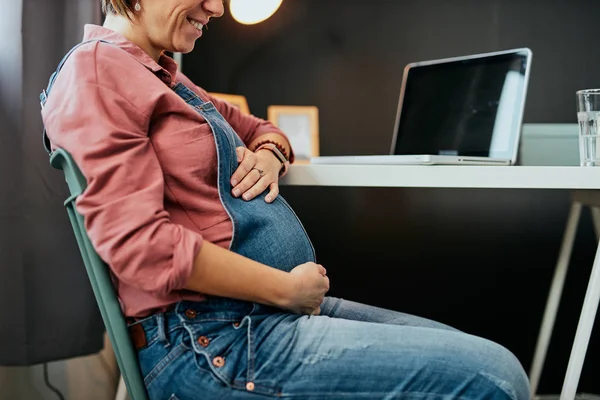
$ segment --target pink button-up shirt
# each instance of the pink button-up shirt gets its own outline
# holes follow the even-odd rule
[[[206,121],[171,89],[179,80],[205,100],[211,101],[247,145],[263,133],[283,133],[270,123],[252,116],[243,115],[237,108],[210,96],[177,70],[177,65],[170,57],[162,56],[158,64],[140,48],[118,33],[99,26],[87,25],[83,40],[102,39],[113,44],[94,42],[82,46],[70,56],[57,79],[42,114],[48,135],[54,147],[63,148],[71,154],[88,182],[88,186],[77,202],[77,209],[83,215],[90,240],[101,257],[110,267],[117,279],[117,291],[127,317],[142,317],[182,300],[204,300],[204,295],[183,289],[191,273],[193,263],[204,239],[227,249],[232,238],[232,224],[219,198],[217,186],[217,155],[212,133]]]

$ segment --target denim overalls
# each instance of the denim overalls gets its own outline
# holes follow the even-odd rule
[[[390,399],[409,398],[414,400],[437,399],[493,399],[526,400],[529,396],[527,378],[519,363],[511,353],[495,343],[459,332],[442,324],[401,313],[328,297],[322,302],[320,316],[298,315],[255,303],[215,297],[200,302],[179,301],[172,311],[157,313],[136,323],[144,329],[148,344],[137,352],[141,370],[150,399],[166,400],[286,398],[301,399]],[[233,223],[232,251],[279,269],[289,271],[299,264],[315,260],[314,250],[299,220],[280,195],[271,205],[264,201],[265,193],[248,202],[231,196],[230,178],[238,166],[235,148],[244,145],[238,136],[210,102],[205,102],[180,82],[172,89],[208,122],[213,131],[218,157],[218,186],[220,198]],[[41,98],[43,104],[65,60],[80,44],[65,56]],[[45,145],[49,151],[49,142],[45,136]]]

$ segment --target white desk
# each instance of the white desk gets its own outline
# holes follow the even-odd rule
[[[600,231],[600,168],[580,167],[473,166],[405,166],[371,165],[299,165],[292,166],[287,176],[281,181],[281,185],[312,186],[383,187],[423,188],[553,189],[566,190],[573,192],[573,200],[561,249],[547,303],[530,372],[532,396],[536,393],[561,296],[582,205],[592,206],[597,235]],[[600,297],[600,246],[595,259],[577,329],[561,394],[561,400],[574,400]]]
[[[295,165],[290,167],[290,172],[281,182],[285,185],[314,186],[384,187],[419,187],[442,188],[509,188],[532,189],[600,189],[600,168],[563,167],[479,166],[404,166],[370,165]]]

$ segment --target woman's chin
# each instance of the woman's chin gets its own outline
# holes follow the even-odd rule
[[[195,41],[188,43],[181,43],[180,45],[176,46],[173,52],[178,52],[184,54],[190,53],[194,48],[195,46]]]

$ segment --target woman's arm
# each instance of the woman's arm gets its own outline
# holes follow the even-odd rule
[[[186,288],[210,295],[215,295],[255,302],[293,311],[299,313],[310,314],[318,310],[324,296],[329,289],[329,280],[323,267],[312,262],[300,265],[289,273],[262,264],[205,241],[195,260],[191,276],[186,284]]]
[[[294,160],[294,154],[287,137],[282,131],[270,122],[254,116],[243,114],[237,107],[233,106],[225,101],[212,96],[204,90],[193,83],[188,77],[179,72],[177,78],[187,86],[194,89],[204,99],[211,101],[240,137],[250,151],[256,150],[257,144],[265,140],[272,140],[284,147],[284,151],[291,164]]]
[[[293,291],[293,281],[290,274],[254,261],[213,244],[205,242],[196,256],[191,274],[186,284],[186,288],[205,294],[222,296],[261,303],[284,308],[288,295]]]
[[[283,147],[284,151],[291,163],[293,160],[293,150],[286,135],[278,128],[270,122],[254,116],[244,114],[236,107],[220,99],[214,97],[206,93],[206,97],[211,101],[244,142],[250,151],[255,151],[259,144],[267,140],[271,140],[277,143]]]

